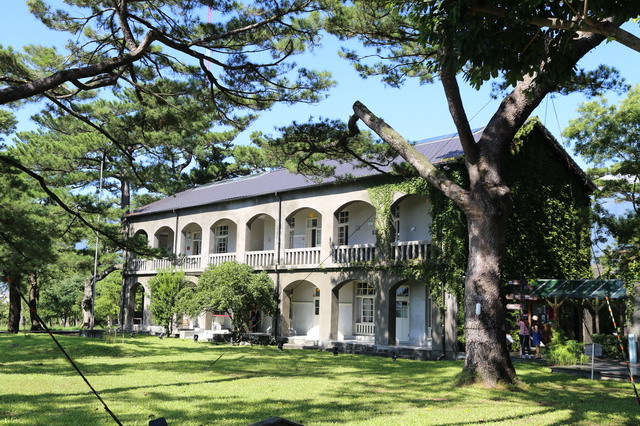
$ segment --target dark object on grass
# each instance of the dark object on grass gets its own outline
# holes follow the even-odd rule
[[[135,338],[136,336],[136,332],[132,332],[130,336],[132,337],[130,338]]]
[[[163,417],[160,418],[152,420],[149,421],[149,426],[168,426],[168,423],[167,423],[165,418]]]
[[[302,426],[302,424],[298,423],[285,419],[275,416],[250,424],[249,426],[284,426],[289,425],[298,426]]]
[[[281,351],[283,351],[284,347],[283,349],[283,344],[285,344],[281,341],[279,341],[277,345],[278,349]]]
[[[165,337],[165,333],[164,330],[159,336],[158,335],[159,339],[163,339]]]
[[[337,356],[339,352],[338,353],[338,348],[334,346],[332,350],[333,355],[336,356]]]
[[[193,338],[194,342],[196,342],[197,344],[199,337],[199,335],[198,334],[194,334]]]
[[[397,360],[397,355],[394,353],[392,356],[392,360],[395,361]]]

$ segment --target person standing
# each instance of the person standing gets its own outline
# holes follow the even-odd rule
[[[539,324],[537,316],[533,316],[533,324],[531,330],[531,338],[532,344],[535,349],[535,358],[540,358],[540,348],[543,338],[543,334]]]
[[[526,316],[522,316],[518,322],[519,330],[519,337],[521,352],[521,358],[531,358],[530,339],[530,334],[528,326],[526,320]]]

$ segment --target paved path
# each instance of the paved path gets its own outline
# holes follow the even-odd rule
[[[596,358],[593,365],[593,378],[600,380],[622,380],[629,381],[629,371],[625,362],[621,360],[602,359]],[[585,378],[591,378],[592,365],[591,363],[584,365],[556,366],[549,366],[553,372],[571,374]],[[629,366],[634,377],[635,382],[640,383],[640,363],[630,363]],[[546,364],[546,360],[534,359],[522,359],[518,356],[511,356],[516,367],[518,362],[533,362]]]

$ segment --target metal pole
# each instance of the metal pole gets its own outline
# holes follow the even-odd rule
[[[97,273],[98,259],[99,239],[99,235],[96,231],[96,237],[94,257],[94,264],[92,284],[91,305],[91,310],[90,329],[93,330],[95,322],[95,299],[96,289]],[[100,164],[100,173],[99,184],[98,201],[102,200],[101,199],[102,188],[103,180],[104,154]],[[100,218],[98,215],[98,222]]]

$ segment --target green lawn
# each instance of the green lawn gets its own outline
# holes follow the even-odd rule
[[[368,425],[501,423],[506,424],[640,424],[640,410],[629,383],[592,381],[551,373],[547,367],[517,363],[518,372],[524,384],[516,389],[486,389],[479,386],[457,388],[455,378],[461,367],[461,362],[422,362],[371,357],[296,350],[279,351],[271,347],[235,347],[183,340],[140,336],[111,344],[98,340],[64,336],[58,338],[123,424],[146,424],[150,419],[165,417],[170,425],[247,424],[275,415],[306,424],[364,424]],[[110,424],[112,420],[47,335],[4,335],[0,336],[0,424]],[[209,368],[210,364],[223,353],[222,359]]]

